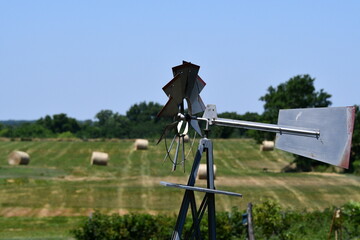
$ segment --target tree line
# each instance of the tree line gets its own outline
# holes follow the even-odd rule
[[[95,120],[90,120],[80,121],[68,116],[64,113],[56,114],[52,116],[47,115],[35,121],[22,122],[18,125],[16,121],[0,123],[0,137],[17,138],[79,138],[83,139],[94,138],[118,138],[122,139],[129,138],[155,138],[159,136],[167,122],[168,119],[160,119],[155,117],[162,107],[160,104],[152,102],[140,102],[142,103],[132,105],[125,115],[120,114],[111,110],[102,110],[95,115]]]

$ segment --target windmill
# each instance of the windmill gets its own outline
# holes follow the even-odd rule
[[[276,133],[275,147],[279,149],[348,169],[351,146],[351,142],[354,125],[355,107],[315,108],[279,110],[278,124],[269,124],[229,119],[217,117],[216,105],[205,105],[199,95],[206,83],[197,75],[200,67],[188,62],[173,68],[174,78],[162,88],[169,98],[169,100],[157,116],[164,116],[173,117],[174,121],[166,126],[159,142],[171,131],[175,131],[175,138],[182,139],[190,126],[201,136],[188,181],[186,185],[166,182],[159,182],[165,186],[179,188],[185,191],[176,224],[171,239],[181,239],[187,213],[190,206],[193,222],[189,238],[201,239],[200,224],[207,208],[208,220],[208,229],[209,239],[216,240],[215,204],[215,194],[223,194],[242,198],[242,194],[217,190],[214,183],[213,146],[212,142],[208,137],[208,133],[211,126],[222,126],[249,129],[272,132]],[[203,153],[206,153],[207,177],[207,188],[195,187],[196,177]],[[194,192],[204,192],[205,195],[198,209],[197,207]],[[175,170],[180,149],[180,143],[176,148],[173,164],[173,170]],[[202,136],[199,121],[205,122],[204,135]],[[185,160],[184,146],[182,147],[183,164]],[[170,151],[167,147],[166,157],[170,156]],[[185,100],[187,104],[187,113],[184,107]],[[180,130],[183,124],[185,124],[184,131]],[[200,112],[204,112],[201,117],[197,116]]]
[[[197,134],[202,135],[198,121],[191,116],[202,112],[205,110],[205,106],[199,94],[205,86],[207,84],[198,76],[199,66],[184,61],[182,65],[177,66],[172,69],[174,77],[171,81],[164,86],[163,90],[169,98],[168,101],[158,114],[157,117],[173,117],[174,122],[166,126],[163,133],[159,139],[158,144],[165,137],[166,154],[164,160],[168,157],[173,164],[172,170],[175,172],[180,149],[180,145],[182,145],[182,159],[181,163],[184,165],[186,157],[184,145],[186,136],[188,132],[190,124]],[[167,134],[173,130],[175,130],[175,134],[171,142],[169,147],[167,147],[166,138]],[[177,143],[175,155],[171,158],[170,153],[175,142]],[[187,111],[185,108],[185,100],[187,104]]]

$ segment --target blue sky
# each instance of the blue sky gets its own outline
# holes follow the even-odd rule
[[[241,114],[248,111],[262,113],[264,104],[259,99],[270,85],[276,86],[299,74],[309,74],[316,79],[315,86],[317,90],[323,89],[332,95],[333,106],[348,106],[360,103],[360,1],[159,1],[13,1],[0,0],[0,120],[17,119],[33,120],[48,115],[63,113],[80,120],[93,119],[96,113],[103,109],[109,109],[124,115],[131,105],[144,101],[152,101],[164,104],[168,99],[161,89],[172,77],[171,68],[185,60],[201,66],[199,74],[207,84],[201,94],[205,104],[216,104],[219,112],[234,111]]]

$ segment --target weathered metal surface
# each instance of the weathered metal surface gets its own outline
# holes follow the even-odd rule
[[[334,107],[330,108],[319,108],[297,109],[280,110],[278,120],[278,125],[285,125],[295,127],[312,128],[319,129],[320,133],[319,138],[305,138],[298,136],[291,135],[277,134],[276,139],[275,147],[282,150],[317,160],[327,163],[345,168],[348,168],[349,162],[352,135],[354,126],[355,108],[353,107]]]
[[[207,84],[198,76],[198,72],[200,67],[191,63],[184,61],[182,65],[177,66],[173,68],[173,72],[174,78],[168,83],[162,89],[169,98],[168,102],[166,104],[158,114],[159,117],[164,116],[174,116],[180,112],[180,107],[183,103],[183,100],[187,100],[188,110],[191,115],[201,112],[205,110],[205,106],[199,94],[205,86]]]

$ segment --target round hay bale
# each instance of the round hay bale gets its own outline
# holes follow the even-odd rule
[[[109,160],[109,156],[108,153],[100,152],[92,152],[91,160],[90,161],[91,165],[98,165],[105,166],[107,165]]]
[[[274,149],[274,141],[263,141],[261,145],[260,146],[260,151],[273,151]]]
[[[135,150],[146,150],[148,149],[149,141],[146,139],[136,139],[135,142]]]
[[[28,153],[20,151],[14,151],[9,155],[8,159],[8,163],[11,165],[25,165],[29,164],[30,160],[30,157]]]
[[[198,179],[207,179],[207,165],[205,164],[201,164],[199,165],[198,174]],[[216,166],[215,164],[213,165],[214,169],[214,180],[216,177]]]

